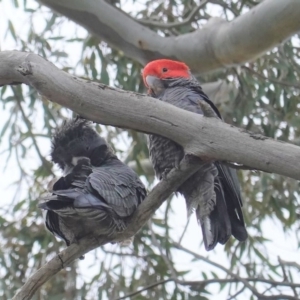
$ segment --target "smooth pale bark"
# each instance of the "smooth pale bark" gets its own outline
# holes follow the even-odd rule
[[[80,115],[98,123],[137,130],[142,132],[158,134],[170,138],[183,146],[187,154],[192,154],[206,160],[223,160],[236,162],[252,168],[283,175],[300,180],[300,148],[294,145],[273,140],[260,135],[249,132],[224,123],[217,119],[200,116],[183,110],[149,97],[143,95],[112,88],[103,84],[86,81],[70,75],[56,68],[53,64],[34,54],[14,51],[0,52],[0,85],[18,83],[23,83],[31,85],[42,95],[52,101],[69,108]]]
[[[125,55],[144,64],[152,60],[164,57],[184,61],[191,67],[194,72],[205,72],[242,63],[253,60],[300,30],[300,0],[265,0],[248,12],[230,22],[217,18],[212,19],[202,28],[193,32],[174,37],[161,37],[147,27],[139,23],[125,13],[103,0],[37,0],[41,3],[81,25],[94,35],[107,42],[110,46],[123,51]]]

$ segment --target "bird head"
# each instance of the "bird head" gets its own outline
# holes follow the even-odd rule
[[[151,62],[146,65],[142,72],[142,75],[145,86],[149,89],[149,92],[158,95],[164,87],[164,80],[179,78],[185,78],[189,79],[192,76],[190,72],[189,68],[186,64],[182,62],[165,59],[160,59]]]
[[[97,165],[105,159],[106,155],[109,150],[105,140],[99,136],[97,132],[92,128],[90,122],[86,120],[77,118],[64,123],[63,125],[56,129],[52,139],[52,148],[51,153],[52,161],[60,166],[64,171],[72,169],[78,160],[78,158],[89,158],[92,165]]]

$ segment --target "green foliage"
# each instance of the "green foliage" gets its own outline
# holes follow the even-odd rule
[[[299,297],[299,287],[290,288],[264,282],[255,282],[257,278],[279,282],[296,282],[300,264],[283,261],[274,256],[277,232],[281,230],[297,245],[293,250],[299,247],[300,189],[299,182],[278,175],[249,171],[239,172],[244,198],[244,210],[250,238],[246,243],[239,243],[232,238],[224,247],[218,246],[217,255],[204,253],[203,247],[199,246],[202,231],[194,224],[188,227],[186,233],[190,238],[180,238],[185,229],[185,212],[178,215],[178,206],[183,208],[182,199],[169,200],[157,213],[151,222],[138,233],[131,247],[125,249],[115,245],[107,245],[87,255],[84,261],[76,262],[58,274],[44,285],[33,299],[114,299],[144,289],[133,299],[218,299],[225,299],[227,295],[236,295],[233,299],[256,299],[254,290],[246,291],[240,280],[232,276],[231,272],[248,279],[254,289],[267,295],[285,293]],[[71,112],[37,94],[34,89],[24,86],[0,87],[1,115],[0,132],[2,171],[5,176],[12,176],[11,184],[16,192],[11,199],[6,199],[0,209],[0,299],[10,299],[30,275],[61,249],[65,246],[49,234],[44,227],[41,211],[37,207],[38,199],[46,190],[47,184],[58,171],[49,161],[50,136],[56,126],[66,118],[71,117]],[[231,103],[221,104],[220,109],[226,122],[270,137],[300,145],[300,113],[299,96],[300,90],[299,37],[297,35],[253,62],[197,77],[202,83],[222,79],[235,85],[238,89],[238,96],[231,95]],[[142,65],[124,56],[122,49],[114,49],[63,17],[32,1],[11,0],[11,5],[6,2],[7,8],[13,12],[20,13],[27,22],[23,29],[17,18],[7,19],[7,27],[2,39],[1,50],[10,49],[3,46],[7,43],[15,49],[34,52],[46,58],[64,71],[86,78],[141,93],[145,92],[140,75]],[[97,125],[97,129],[111,144],[119,157],[127,163],[135,162],[137,171],[149,188],[153,187],[153,175],[144,171],[142,161],[149,156],[144,135],[135,131]],[[212,15],[231,20],[261,2],[252,0],[240,1],[213,1],[199,10],[187,24],[166,29],[150,24],[150,28],[164,36],[178,35],[200,28]],[[197,2],[189,0],[171,1],[146,1],[135,9],[121,2],[121,7],[135,18],[164,23],[181,21],[189,17]],[[274,224],[274,233],[266,235],[265,224]],[[178,240],[190,247],[178,247]],[[120,6],[119,1],[109,1],[114,5]],[[139,2],[132,0],[133,6]]]

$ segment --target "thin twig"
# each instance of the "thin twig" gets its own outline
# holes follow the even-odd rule
[[[296,263],[297,262],[292,262],[286,261],[281,259],[281,264],[292,267],[296,268],[300,270],[300,264]]]
[[[288,277],[285,270],[284,266],[281,261],[281,259],[278,255],[278,261],[283,273],[283,281],[288,281]]]
[[[227,300],[235,300],[237,296],[243,292],[246,288],[244,285],[242,289],[241,289],[233,295],[228,298]]]
[[[214,266],[219,268],[224,271],[233,278],[225,279],[221,279],[217,278],[200,281],[187,281],[178,279],[176,275],[176,271],[172,269],[172,277],[149,285],[136,291],[116,299],[114,300],[130,299],[135,296],[145,291],[155,287],[166,283],[172,281],[180,285],[189,286],[194,288],[203,289],[206,285],[218,283],[218,284],[227,283],[243,283],[244,287],[235,294],[227,300],[234,299],[247,288],[251,290],[259,299],[286,299],[295,300],[299,298],[287,295],[278,295],[266,296],[256,291],[255,287],[251,286],[249,282],[258,282],[268,284],[272,287],[277,286],[286,286],[292,288],[300,288],[300,284],[298,284],[287,282],[279,282],[268,279],[260,278],[244,278],[240,277],[224,267],[218,264],[213,262],[208,259],[181,246],[177,242],[172,244],[177,248],[195,256],[196,257]],[[163,252],[156,238],[154,238],[153,241],[158,248],[165,259]],[[152,233],[152,239],[154,234]],[[244,283],[248,283],[245,285]]]
[[[278,261],[283,273],[283,281],[288,282],[289,282],[289,279],[285,269],[285,265],[282,262],[280,256],[278,256]],[[295,287],[291,287],[291,288],[293,291],[295,296],[298,296],[298,294]]]
[[[197,287],[204,289],[204,287],[210,284],[236,283],[240,283],[239,279],[234,278],[228,279],[221,279],[217,278],[200,281],[186,281],[177,279],[173,277],[156,282],[138,290],[121,297],[114,299],[115,300],[131,299],[132,297],[137,295],[145,291],[168,282],[175,282],[180,285],[192,287],[195,289]],[[299,288],[300,284],[289,283],[283,282],[278,282],[271,280],[256,278],[242,278],[249,282],[257,282],[270,284],[272,286],[286,286],[290,287],[293,286]],[[231,299],[235,299],[235,297],[243,291],[246,287],[244,286],[242,290],[239,291],[228,299],[227,300]],[[276,295],[274,299],[297,299],[295,298],[284,298],[285,297],[283,294],[283,298],[279,298]],[[268,298],[262,298],[265,299],[272,299],[271,296]]]
[[[172,29],[174,28],[183,26],[188,24],[193,21],[193,20],[200,9],[204,7],[208,2],[208,0],[204,0],[197,6],[192,10],[188,17],[179,22],[175,22],[165,23],[148,20],[140,19],[134,19],[141,24],[149,26],[151,26],[163,29]]]
[[[104,253],[118,256],[128,256],[137,258],[142,259],[147,259],[147,257],[145,254],[144,256],[133,253],[129,253],[119,252],[110,251],[103,249],[102,250]]]
[[[182,233],[178,241],[178,244],[181,244],[182,240],[183,239],[189,225],[190,219],[190,217],[189,217]]]
[[[295,83],[291,83],[284,81],[282,81],[272,78],[265,77],[265,76],[254,70],[253,69],[246,66],[242,66],[241,68],[246,70],[258,77],[259,77],[270,82],[285,86],[300,89],[300,85]]]
[[[263,300],[270,300],[268,299],[277,300],[284,300],[282,299],[291,300],[297,300],[298,298],[299,297],[295,297],[281,294],[282,295],[277,295],[267,296],[262,294],[258,292],[256,288],[249,283],[247,279],[241,277],[231,271],[231,270],[227,269],[221,265],[210,260],[205,257],[194,252],[186,248],[175,242],[172,244],[177,248],[186,252],[201,260],[206,262],[222,270],[226,273],[240,282],[254,294],[258,299]]]
[[[21,103],[21,98],[20,100],[16,92],[15,87],[11,87],[15,96],[17,105],[21,113],[23,119],[28,131],[28,133],[31,138],[35,149],[43,165],[43,167],[45,167],[50,174],[50,175],[54,175],[54,174],[47,161],[41,153],[36,141],[35,136],[32,131],[32,125],[25,113],[25,112]]]
[[[151,289],[159,285],[161,285],[174,280],[173,278],[169,278],[169,279],[159,281],[155,283],[149,285],[143,288],[131,293],[121,297],[113,299],[116,300],[120,300],[129,298],[130,299],[134,296],[135,296],[143,292],[144,291]]]
[[[173,261],[172,263],[164,252],[161,246],[156,237],[156,235],[152,228],[151,222],[149,219],[148,224],[151,234],[151,240],[154,246],[155,246],[159,249],[160,253],[160,254],[168,267],[170,271],[173,278],[176,279],[177,279],[177,276],[176,271],[173,265]]]

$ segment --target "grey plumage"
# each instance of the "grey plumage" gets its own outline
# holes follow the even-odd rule
[[[53,186],[52,193],[42,199],[46,201],[38,206],[43,209],[47,210],[46,221],[47,228],[55,235],[63,239],[68,246],[86,235],[98,236],[111,234],[116,231],[123,231],[126,227],[126,221],[136,209],[146,196],[146,190],[136,173],[117,158],[103,139],[97,134],[88,121],[81,119],[74,119],[64,124],[56,130],[52,140],[52,149],[51,154],[53,162],[57,163],[64,172],[64,176],[59,179]]]
[[[212,250],[218,242],[222,244],[226,243],[231,234],[241,241],[247,240],[247,233],[245,228],[243,216],[241,208],[242,204],[240,189],[236,171],[226,166],[219,162],[211,163],[203,162],[203,167],[180,186],[178,190],[185,198],[187,206],[188,215],[195,211],[199,223],[202,229],[204,242],[206,250]],[[190,78],[174,78],[160,79],[153,77],[147,78],[149,82],[151,81],[150,95],[171,104],[194,113],[203,115],[201,100],[209,104],[215,117],[221,119],[220,113],[204,92],[198,82],[191,75]],[[163,137],[155,135],[149,135],[149,152],[157,177],[161,179],[172,168],[177,167],[184,156],[184,151],[182,147],[174,142]]]

